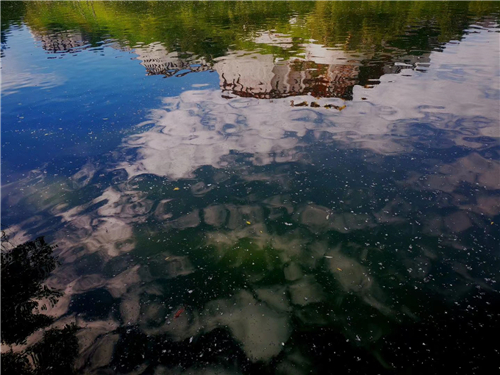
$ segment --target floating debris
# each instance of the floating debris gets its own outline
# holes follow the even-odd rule
[[[177,191],[181,189],[178,187],[176,187],[172,190]]]
[[[251,225],[251,222],[250,221],[246,221],[247,226],[248,225]]]
[[[185,311],[185,307],[183,307],[177,311],[174,316],[174,319],[176,319]]]

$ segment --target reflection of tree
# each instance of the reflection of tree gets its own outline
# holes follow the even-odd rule
[[[247,39],[259,31],[273,29],[280,33],[288,33],[292,38],[292,43],[296,48],[298,42],[314,38],[330,48],[341,43],[347,49],[362,50],[386,43],[391,46],[394,41],[401,43],[397,48],[428,50],[436,46],[436,42],[442,43],[460,36],[469,23],[469,15],[476,16],[491,13],[499,8],[494,4],[483,4],[478,6],[472,2],[463,2],[456,4],[437,2],[404,2],[396,5],[389,2],[315,2],[191,2],[99,2],[83,3],[72,2],[37,3],[27,4],[25,20],[30,27],[37,30],[50,30],[55,25],[66,30],[87,30],[92,34],[91,43],[112,37],[130,46],[151,41],[159,42],[172,52],[191,52],[208,60],[224,55],[230,49],[254,50],[255,44]],[[290,56],[289,50],[271,45],[260,45],[266,53],[275,53],[285,58]],[[426,31],[417,33],[412,30],[412,25]],[[406,38],[399,37],[408,33]]]
[[[75,334],[78,328],[75,324],[67,325],[63,330],[53,329],[46,331],[42,340],[31,347],[27,351],[20,353],[9,352],[2,354],[2,368],[4,373],[37,375],[48,374],[71,374],[75,373],[73,366],[75,360],[78,354],[78,340]],[[31,361],[35,367],[30,366]]]
[[[418,63],[427,63],[427,54],[453,39],[461,39],[471,19],[495,11],[495,6],[478,7],[466,2],[451,5],[447,3],[407,3],[398,4],[374,2],[326,2],[311,3],[285,2],[201,2],[117,3],[98,2],[87,4],[80,2],[45,3],[27,4],[24,18],[35,38],[42,42],[42,48],[53,53],[73,51],[89,46],[101,46],[103,40],[113,40],[114,45],[127,50],[134,49],[149,75],[161,74],[167,77],[216,69],[221,78],[221,88],[227,93],[245,97],[273,98],[310,94],[316,97],[334,97],[352,99],[352,88],[355,84],[370,85],[383,74],[397,72],[402,68],[393,64],[398,61],[414,67]],[[239,58],[250,51],[256,52],[255,61]],[[346,54],[333,59],[329,52],[333,50]],[[322,57],[320,62],[315,58],[318,53]],[[230,58],[237,52],[238,59]],[[142,27],[144,23],[155,27]]]
[[[27,336],[42,327],[46,326],[52,322],[52,318],[38,313],[39,304],[37,300],[48,299],[49,303],[55,304],[62,293],[51,289],[41,284],[56,267],[57,261],[52,255],[53,247],[47,244],[41,236],[35,240],[18,246],[10,251],[2,252],[1,257],[2,262],[1,271],[1,292],[2,311],[1,324],[2,342],[10,344],[24,342]],[[42,305],[41,310],[46,309],[46,305]]]
[[[74,373],[73,365],[78,353],[78,340],[75,334],[78,329],[74,323],[61,330],[53,329],[45,332],[43,340],[32,346],[29,350],[30,355],[36,367],[36,374],[46,374],[50,373],[59,374],[70,374]]]
[[[192,71],[203,71],[211,68],[219,57],[227,55],[231,51],[253,51],[287,61],[308,53],[307,46],[311,39],[324,47],[370,55],[369,60],[364,56],[359,79],[361,85],[368,84],[370,79],[376,78],[393,65],[393,61],[406,62],[416,56],[421,56],[437,48],[452,39],[460,39],[472,19],[499,10],[497,5],[483,5],[479,7],[472,2],[462,2],[458,4],[405,2],[397,5],[381,2],[304,2],[171,2],[154,3],[142,2],[94,2],[89,4],[78,2],[31,3],[26,6],[24,19],[38,39],[43,41],[43,48],[52,52],[65,52],[86,43],[96,46],[111,37],[125,49],[136,48],[140,42],[139,54],[148,74],[174,75],[181,69]],[[333,75],[350,77],[352,72],[343,72],[333,67]],[[350,57],[359,62],[360,54]],[[143,27],[144,23],[155,27]]]
[[[26,343],[27,337],[36,330],[47,326],[53,322],[53,318],[39,313],[39,309],[44,311],[47,307],[45,303],[39,308],[40,300],[44,299],[54,306],[62,295],[60,291],[53,290],[42,284],[55,268],[58,262],[53,255],[54,246],[47,244],[42,236],[33,241],[29,241],[8,251],[2,244],[1,262],[1,295],[2,309],[1,326],[2,342],[8,344],[19,344]],[[70,374],[74,372],[73,365],[78,353],[78,340],[75,334],[78,328],[74,323],[62,329],[51,329],[45,332],[42,340],[36,343],[23,352],[12,352],[2,353],[2,368],[4,373],[31,374]],[[8,241],[7,235],[2,230],[2,242]]]
[[[25,3],[21,2],[13,2],[7,3],[3,2],[1,9],[1,42],[2,44],[6,43],[7,33],[8,35],[9,28],[13,25],[20,26],[22,17],[25,13]],[[3,56],[3,47],[2,49],[2,58]]]
[[[1,357],[1,361],[2,369],[5,373],[17,374],[22,375],[28,374],[32,374],[33,372],[29,364],[28,356],[24,353],[15,353],[11,351],[10,352],[2,353]]]

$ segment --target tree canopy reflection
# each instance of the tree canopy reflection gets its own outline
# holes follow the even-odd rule
[[[2,265],[1,273],[2,283],[2,342],[10,344],[24,342],[27,336],[42,327],[49,325],[53,320],[46,315],[37,312],[48,308],[45,304],[40,305],[40,300],[45,299],[52,305],[56,304],[61,293],[42,284],[45,280],[56,267],[57,261],[52,255],[53,247],[47,244],[42,236],[34,241],[20,245],[9,251],[2,251],[1,255]]]
[[[473,2],[446,3],[442,2],[243,2],[170,2],[49,2],[35,2],[24,5],[24,20],[44,49],[52,53],[76,52],[85,49],[101,50],[103,42],[117,48],[134,51],[150,75],[176,76],[193,72],[212,70],[218,71],[224,95],[251,96],[261,98],[272,98],[310,94],[316,97],[337,97],[352,100],[352,87],[356,84],[363,86],[374,85],[381,75],[402,69],[400,64],[418,69],[425,69],[430,51],[442,48],[447,41],[461,39],[471,19],[498,11],[498,5]],[[7,9],[16,8],[11,3]]]
[[[58,262],[53,255],[54,246],[47,244],[42,236],[8,250],[8,236],[2,236],[3,243],[1,257],[1,289],[2,315],[1,334],[2,344],[26,344],[27,338],[37,330],[48,326],[56,320],[51,316],[39,312],[47,309],[47,304],[54,306],[63,293],[47,287],[44,282],[54,270]],[[75,324],[68,324],[62,329],[50,329],[44,332],[41,340],[23,350],[9,351],[3,351],[1,356],[2,370],[6,373],[31,374],[74,374],[74,364],[78,351],[78,340],[75,335],[78,329]]]
[[[271,2],[174,2],[94,2],[88,3],[74,2],[34,3],[26,4],[25,22],[36,31],[49,33],[56,23],[60,30],[80,30],[87,35],[90,43],[101,41],[103,36],[114,38],[127,45],[134,46],[139,43],[159,42],[172,52],[189,52],[209,60],[223,55],[230,49],[253,50],[257,46],[248,39],[263,29],[291,35],[292,43],[312,39],[318,40],[329,48],[341,44],[348,50],[359,50],[382,47],[382,40],[390,46],[392,40],[402,43],[401,47],[408,50],[428,50],[433,48],[433,40],[423,32],[411,34],[405,40],[397,37],[415,25],[434,31],[436,42],[441,43],[460,37],[469,22],[469,14],[479,16],[489,14],[498,9],[498,5],[486,2],[462,2],[458,3],[428,2]],[[287,54],[282,48],[270,46],[267,51]]]

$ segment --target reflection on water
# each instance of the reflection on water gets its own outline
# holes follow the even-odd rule
[[[500,209],[498,23],[498,6],[490,3],[230,3],[15,3],[2,8],[3,77],[4,119],[2,217],[11,244],[19,245],[44,235],[58,248],[49,250],[39,267],[34,296],[5,303],[4,286],[28,282],[28,277],[3,271],[8,249],[2,254],[2,344],[13,351],[2,355],[2,364],[19,372],[152,373],[396,373],[429,372],[480,373],[497,365],[498,350],[494,346],[500,303],[497,286]],[[53,127],[58,101],[74,110],[75,126]],[[52,303],[39,313],[24,306],[52,294]],[[5,321],[35,320],[44,320],[12,333]],[[66,135],[79,151],[69,158],[65,138],[56,138],[57,130]],[[53,87],[26,77],[61,77]],[[120,83],[95,71],[104,67],[120,75]],[[43,90],[47,103],[24,104]],[[33,157],[29,164],[16,164],[23,152]],[[21,63],[30,53],[38,56],[31,67]],[[138,117],[116,119],[125,110],[133,111]],[[49,159],[38,147],[53,144]],[[53,356],[64,346],[64,362]],[[121,91],[122,82],[137,90]],[[24,268],[20,257],[13,266]],[[152,27],[137,27],[139,20]],[[114,141],[96,143],[103,137]]]

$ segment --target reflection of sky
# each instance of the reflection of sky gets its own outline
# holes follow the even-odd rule
[[[6,58],[2,58],[2,95],[10,95],[19,91],[19,89],[31,87],[38,87],[42,89],[49,89],[63,84],[65,79],[54,72],[48,72],[40,66],[34,66],[31,59],[27,60],[18,57],[14,59]],[[14,33],[11,40],[12,44],[16,45],[22,49],[29,49],[33,43],[32,39],[28,37],[28,31],[24,29],[22,31]],[[12,54],[10,49],[5,52],[8,55]],[[41,51],[36,51],[40,54],[44,53]]]
[[[124,148],[137,152],[133,159],[120,164],[132,176],[144,173],[151,173],[176,179],[189,177],[193,171],[204,165],[224,166],[223,158],[232,152],[249,153],[255,165],[296,160],[297,150],[304,146],[306,134],[312,133],[317,139],[327,134],[329,139],[342,141],[349,147],[370,149],[383,154],[407,153],[409,147],[428,142],[443,142],[440,147],[466,146],[481,150],[487,137],[499,137],[498,100],[486,95],[497,90],[500,78],[496,61],[499,54],[498,34],[485,31],[458,45],[451,45],[442,53],[433,53],[431,65],[424,74],[412,71],[410,78],[406,70],[398,75],[387,75],[382,78],[382,84],[368,90],[358,86],[355,91],[357,100],[348,103],[342,112],[332,109],[290,109],[290,100],[260,101],[256,99],[221,99],[218,90],[185,91],[179,97],[165,99],[165,107],[154,112],[155,126],[150,130],[125,140]],[[456,61],[460,61],[461,79],[457,81],[446,75]],[[319,106],[343,103],[338,100],[318,99]],[[294,97],[296,102],[316,100],[310,97]],[[368,101],[360,101],[360,97],[366,97]]]
[[[217,73],[199,73],[196,78],[187,75],[180,85],[178,80],[163,80],[161,76],[147,77],[142,66],[132,59],[135,55],[103,45],[77,53],[51,53],[40,48],[27,29],[9,29],[8,45],[2,58],[2,82],[11,86],[6,89],[2,98],[2,173],[3,183],[14,181],[34,168],[40,168],[49,163],[59,169],[56,173],[67,173],[76,165],[85,164],[85,159],[114,149],[128,129],[144,119],[144,112],[161,104],[160,97],[178,94],[193,84],[204,83],[216,87],[218,83]],[[42,80],[50,79],[50,86],[33,86],[37,81],[30,81],[29,86],[17,76],[20,72],[31,79]],[[13,78],[16,83],[11,85]]]
[[[43,89],[47,89],[55,87],[63,83],[61,81],[56,75],[52,74],[35,74],[27,72],[17,72],[13,69],[9,71],[7,75],[3,76],[2,83],[2,95],[9,95],[17,92],[17,90],[21,88],[34,87],[39,87]]]
[[[431,53],[431,63],[424,73],[413,70],[404,70],[400,75],[388,75],[381,77],[381,84],[368,89],[357,86],[354,92],[356,100],[365,97],[371,104],[388,106],[396,113],[387,118],[392,120],[419,117],[419,112],[429,112],[437,116],[441,113],[453,114],[459,117],[484,117],[494,121],[491,126],[480,130],[480,135],[499,137],[499,112],[498,105],[500,85],[500,71],[498,60],[500,53],[500,38],[498,33],[490,30],[482,30],[481,32],[469,34],[462,42],[447,45],[442,53]]]
[[[340,99],[314,99],[310,96],[296,97],[295,102],[316,100],[320,108],[291,108],[289,99],[266,101],[250,98],[222,99],[218,89],[189,90],[163,100],[163,106],[151,112],[151,121],[136,126],[136,133],[125,137],[122,144],[102,160],[91,160],[70,178],[33,171],[31,176],[7,187],[9,207],[24,203],[37,214],[11,228],[18,242],[43,233],[52,233],[62,264],[47,282],[49,286],[62,289],[66,294],[50,313],[60,318],[59,325],[76,319],[85,328],[79,333],[82,356],[80,365],[95,369],[108,364],[119,335],[114,331],[120,324],[134,326],[150,336],[165,334],[176,342],[191,340],[221,327],[228,330],[251,361],[266,361],[283,352],[297,322],[307,327],[337,325],[349,341],[368,346],[387,333],[385,322],[418,318],[419,306],[408,292],[420,288],[453,302],[473,287],[493,288],[487,279],[498,275],[498,270],[475,271],[476,262],[467,255],[467,232],[479,228],[486,238],[494,230],[489,220],[500,214],[498,191],[499,162],[489,152],[498,142],[498,62],[498,34],[485,32],[468,36],[461,44],[448,46],[443,53],[433,53],[426,73],[405,70],[401,74],[382,76],[380,85],[370,89],[355,87],[355,99],[341,111],[324,105],[345,105]],[[74,301],[97,289],[106,291],[118,305],[118,316],[105,312],[105,318],[88,323],[85,312],[78,316]],[[315,172],[326,187],[323,195],[306,195]],[[231,284],[227,295],[211,295],[218,287],[210,282],[218,277]],[[383,238],[400,235],[409,239],[391,248]],[[286,353],[285,362],[306,361],[302,355]],[[457,153],[465,146],[466,150],[442,160],[443,150]],[[210,178],[203,178],[201,170],[213,167]],[[444,251],[457,250],[453,261]],[[434,195],[436,199],[426,206],[423,201]],[[177,319],[173,314],[190,304]],[[454,290],[444,283],[450,280],[457,285]],[[232,272],[243,273],[240,283]],[[404,167],[405,173],[397,175],[395,169]],[[321,158],[313,153],[328,150]],[[196,246],[189,243],[193,236],[198,240]],[[358,159],[359,170],[350,169]]]

